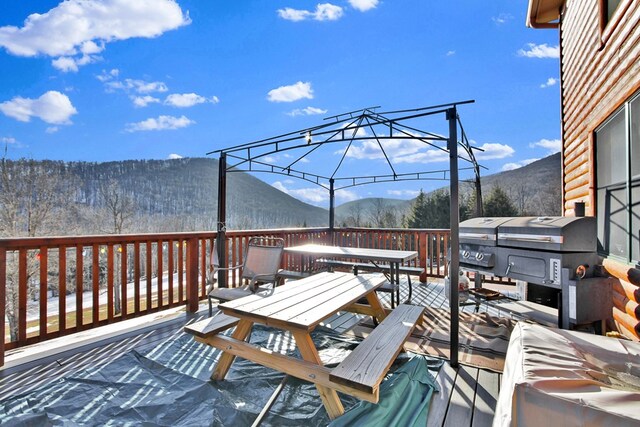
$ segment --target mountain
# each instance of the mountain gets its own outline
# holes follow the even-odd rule
[[[23,174],[20,178],[24,181],[28,175],[27,170],[33,170],[39,174],[64,183],[62,192],[69,195],[62,203],[65,211],[74,209],[79,212],[78,219],[67,220],[75,223],[86,222],[86,232],[104,232],[100,227],[93,227],[100,222],[98,213],[108,211],[113,203],[125,200],[132,219],[125,231],[134,232],[163,231],[215,230],[217,219],[217,195],[218,163],[216,159],[202,158],[184,158],[168,160],[133,160],[97,163],[91,162],[33,161],[7,161],[7,167],[13,167],[14,175]],[[326,226],[328,222],[328,211],[305,203],[282,192],[255,177],[243,172],[227,173],[227,227],[234,229],[265,228],[303,226]]]
[[[485,199],[494,187],[498,186],[505,190],[514,204],[522,215],[561,215],[561,175],[560,152],[516,169],[481,177],[482,192]],[[354,216],[360,215],[361,223],[365,223],[375,216],[381,205],[394,211],[396,217],[400,218],[408,213],[415,199],[406,200],[387,198],[367,198],[345,203],[336,207],[336,216],[338,225],[345,222],[351,226],[354,222]],[[463,182],[460,186],[460,191],[463,202],[468,199],[475,188],[474,184]],[[440,189],[448,191],[448,185]]]

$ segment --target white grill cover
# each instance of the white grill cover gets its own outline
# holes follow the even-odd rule
[[[493,426],[636,426],[640,425],[640,343],[582,333],[548,328],[519,321],[512,332]]]

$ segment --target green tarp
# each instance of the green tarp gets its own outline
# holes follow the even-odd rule
[[[439,391],[433,375],[429,372],[429,368],[436,369],[442,365],[443,361],[416,355],[380,384],[380,398],[378,404],[361,401],[346,413],[329,424],[332,427],[362,426],[373,427],[377,426],[384,427],[395,426],[412,427],[425,426],[428,414],[430,401],[434,391]]]

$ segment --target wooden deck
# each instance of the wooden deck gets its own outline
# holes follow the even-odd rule
[[[134,349],[143,353],[163,343],[169,343],[183,335],[182,328],[186,322],[200,319],[207,315],[204,305],[198,314],[192,315],[181,314],[175,319],[158,326],[151,326],[107,339],[101,340],[80,348],[46,356],[40,359],[0,370],[0,404],[3,399],[25,393],[66,375],[90,367],[106,363],[128,351]],[[463,365],[455,370],[446,361],[436,377],[441,390],[433,396],[427,426],[487,426],[491,424],[499,390],[501,375],[497,373]],[[420,284],[417,278],[413,278],[413,294],[412,303],[436,307],[446,307],[447,303],[443,293],[443,285],[435,283]],[[358,322],[360,316],[349,313],[339,313],[322,324],[339,332],[345,332]],[[482,306],[492,315],[501,315],[500,311],[490,306]],[[382,294],[381,299],[388,304],[389,294]],[[401,286],[406,299],[407,285]],[[463,307],[470,312],[474,307]]]

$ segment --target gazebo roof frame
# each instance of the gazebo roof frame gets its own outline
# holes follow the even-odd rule
[[[214,154],[224,155],[237,163],[226,164],[226,172],[254,172],[278,174],[306,181],[330,191],[332,182],[339,184],[332,189],[337,190],[376,183],[423,180],[450,180],[447,176],[448,169],[420,171],[405,173],[397,173],[381,142],[385,140],[418,140],[435,149],[448,154],[447,149],[433,143],[433,141],[447,142],[448,138],[438,134],[421,130],[403,123],[405,121],[422,117],[446,113],[449,108],[459,105],[473,103],[472,100],[412,109],[399,110],[377,113],[373,110],[381,107],[370,107],[323,118],[327,123],[255,141],[208,152],[207,155]],[[376,140],[392,173],[366,176],[336,176],[349,149],[354,142]],[[349,142],[338,165],[331,176],[317,174],[293,168],[299,162],[317,149],[325,145]],[[461,130],[461,139],[458,143],[467,155],[458,157],[471,165],[458,170],[473,170],[479,179],[479,169],[485,167],[478,165],[473,150],[484,151],[480,148],[472,146],[469,142],[459,117],[455,117]],[[276,165],[258,159],[291,150],[297,150],[307,148],[306,152],[285,166]],[[376,135],[374,126],[389,126],[389,135]],[[373,136],[357,136],[359,129],[371,129]],[[312,142],[311,137],[325,138]],[[417,132],[423,135],[417,136],[409,132]],[[302,138],[305,143],[299,143]],[[347,137],[350,130],[352,135]],[[366,124],[361,123],[366,120]]]

